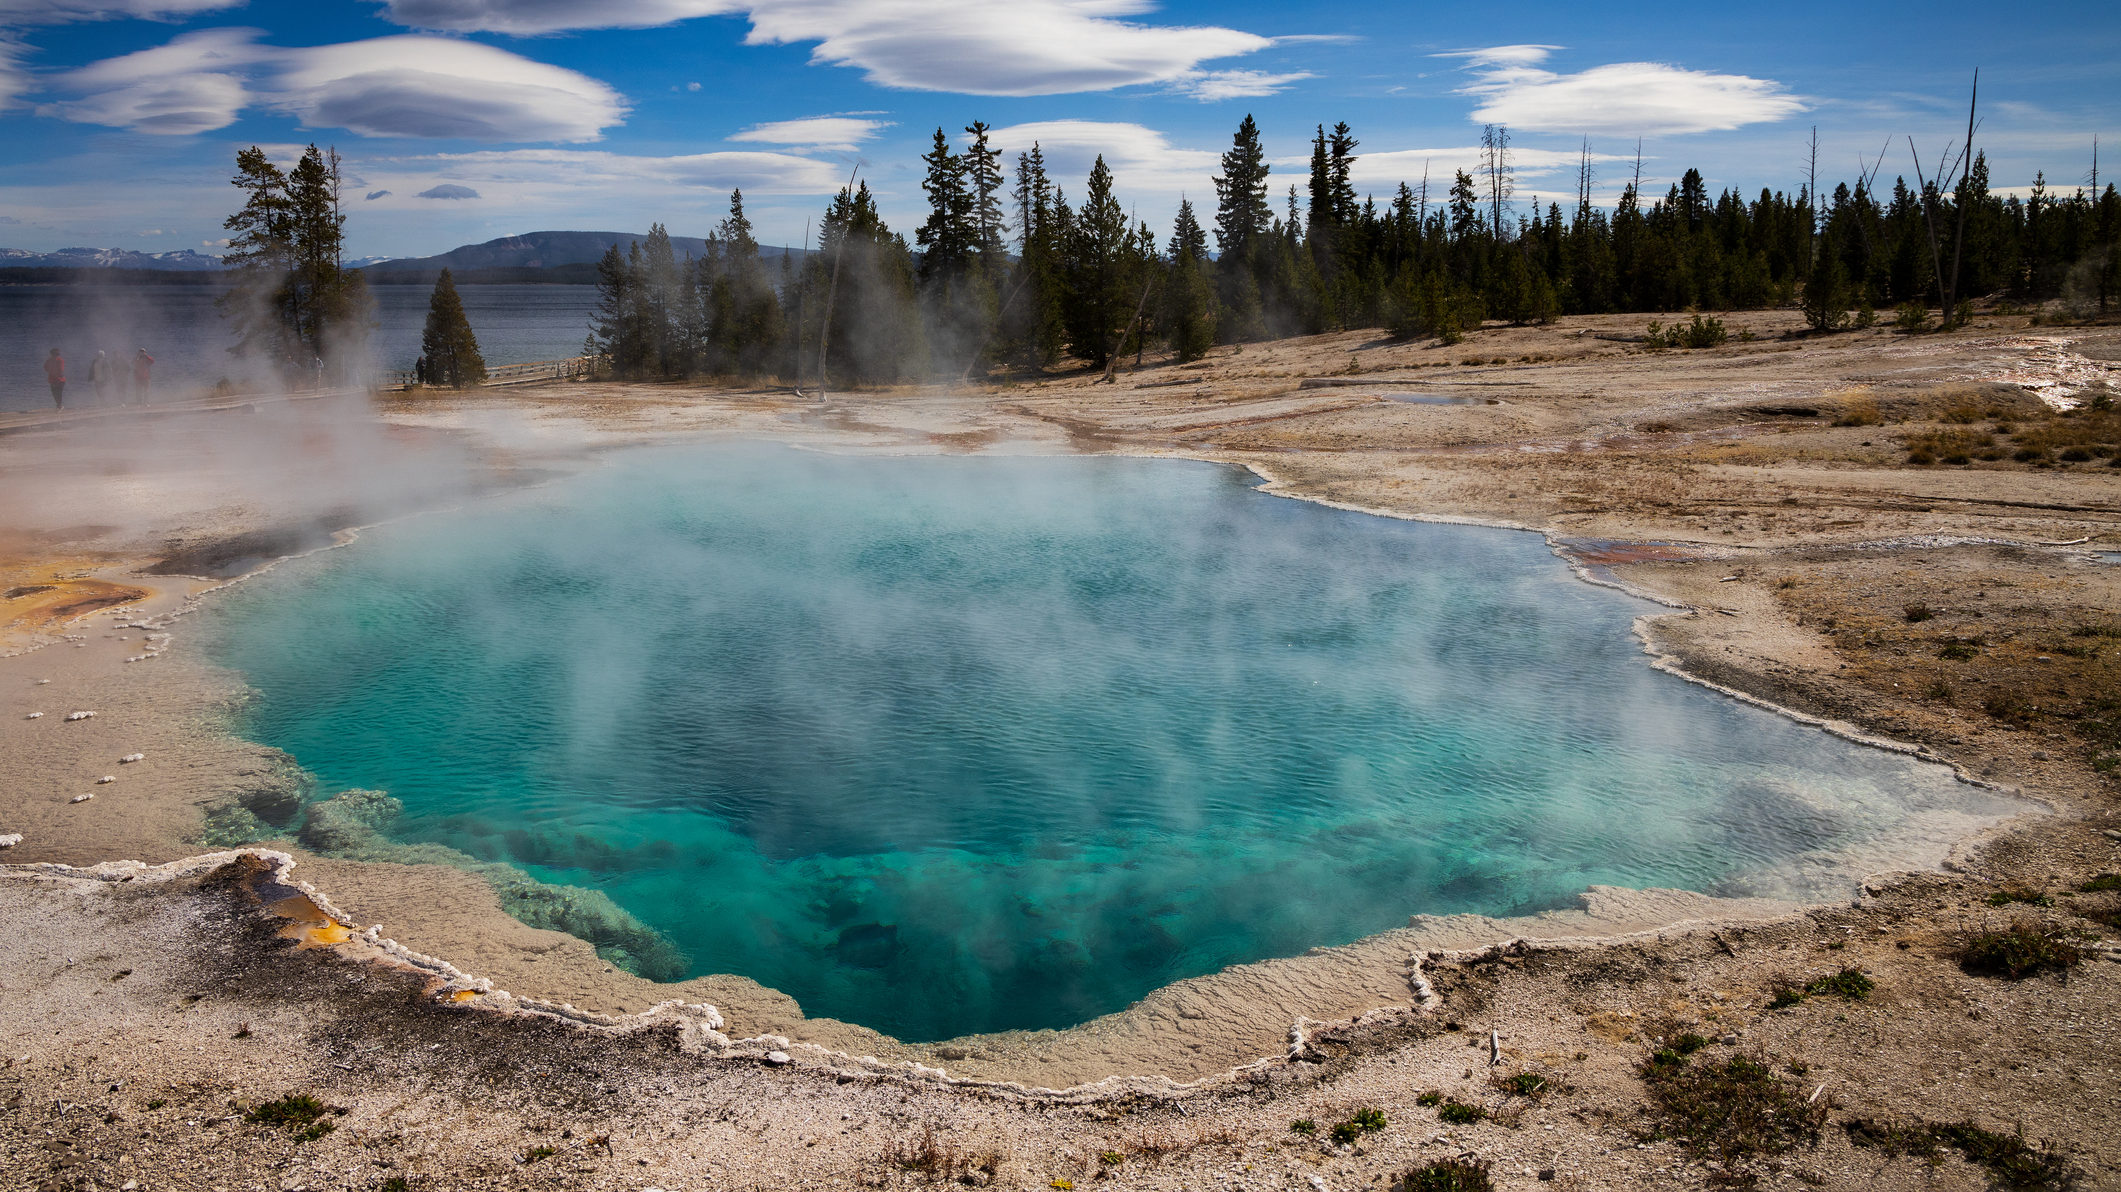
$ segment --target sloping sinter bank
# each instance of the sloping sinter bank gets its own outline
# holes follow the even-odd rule
[[[1933,765],[1854,745],[1653,671],[1629,629],[1646,604],[1576,580],[1533,534],[1401,522],[1270,497],[1225,466],[1115,458],[864,458],[745,445],[643,449],[557,486],[369,532],[354,546],[286,566],[235,593],[217,616],[217,651],[259,689],[246,731],[294,755],[330,791],[385,790],[405,808],[386,828],[398,843],[515,865],[546,882],[601,891],[668,941],[656,974],[733,972],[791,993],[811,1015],[840,1017],[911,1040],[1084,1022],[1176,979],[1361,938],[1424,912],[1521,913],[1565,903],[1591,883],[1840,898],[1853,880],[1848,859],[1959,829],[2006,806]]]

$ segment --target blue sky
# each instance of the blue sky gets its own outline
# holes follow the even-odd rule
[[[1056,179],[1074,195],[1098,151],[1114,169],[1121,196],[1163,235],[1182,192],[1212,212],[1215,158],[1247,111],[1262,123],[1280,187],[1302,182],[1313,126],[1346,119],[1361,141],[1358,185],[1375,193],[1470,163],[1485,121],[1511,127],[1521,199],[1573,195],[1576,151],[1589,136],[1604,199],[1626,180],[1640,136],[1647,184],[1659,191],[1688,166],[1749,193],[1801,184],[1811,128],[1818,125],[1822,178],[1845,179],[1885,148],[1885,178],[1910,173],[1908,134],[1930,161],[1963,135],[1967,80],[1982,68],[1984,147],[1998,188],[2083,181],[2095,134],[2121,161],[2121,9],[2109,4],[1665,6],[1165,3],[1130,0],[348,0],[0,0],[0,246],[215,250],[236,194],[225,184],[236,148],[256,142],[287,158],[310,140],[338,147],[350,173],[349,243],[353,255],[419,255],[520,231],[553,228],[640,230],[658,219],[680,234],[705,235],[738,185],[765,241],[793,243],[858,161],[894,227],[909,234],[922,216],[918,158],[934,131],[985,119],[1010,157],[1039,139]]]

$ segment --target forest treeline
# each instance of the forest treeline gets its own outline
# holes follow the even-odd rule
[[[818,251],[768,270],[737,192],[701,259],[678,259],[661,224],[623,253],[614,246],[597,265],[601,304],[585,350],[627,377],[719,375],[852,385],[983,374],[996,367],[1044,371],[1071,357],[1097,368],[1155,347],[1192,360],[1216,345],[1363,326],[1454,340],[1484,320],[1543,321],[1561,315],[1799,306],[1818,330],[1869,321],[1879,309],[1943,307],[1947,324],[1963,299],[1992,296],[2030,303],[2062,298],[2080,313],[2105,313],[2121,300],[2121,198],[2113,187],[2060,194],[2038,178],[2028,197],[1994,194],[1982,154],[1937,176],[1878,189],[1875,171],[1825,192],[1711,193],[1692,168],[1659,198],[1643,194],[1637,170],[1610,211],[1593,204],[1588,145],[1573,202],[1517,211],[1507,128],[1488,127],[1477,172],[1402,183],[1382,197],[1359,193],[1353,181],[1358,143],[1346,123],[1317,129],[1307,177],[1278,191],[1255,121],[1247,115],[1221,159],[1212,212],[1182,201],[1164,234],[1130,215],[1101,156],[1074,199],[1051,178],[1036,143],[1006,168],[983,123],[969,125],[960,143],[938,128],[923,162],[928,215],[910,239],[886,226],[865,182],[841,190],[824,213]]]

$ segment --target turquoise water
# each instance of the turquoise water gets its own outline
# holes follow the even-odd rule
[[[1533,534],[1390,521],[1262,495],[1240,471],[1196,463],[1098,458],[848,458],[751,445],[644,449],[554,487],[370,531],[356,545],[285,566],[244,585],[218,608],[215,651],[259,689],[246,731],[291,753],[330,790],[383,788],[407,805],[395,835],[514,863],[549,881],[598,888],[668,937],[696,973],[737,972],[791,993],[806,1009],[913,1039],[1080,1023],[1180,977],[1354,940],[1427,912],[1520,913],[1564,903],[1591,883],[1788,893],[1792,865],[1908,832],[1914,814],[1974,808],[1983,797],[1940,768],[1861,748],[1652,671],[1628,628],[1649,605],[1575,580]]]

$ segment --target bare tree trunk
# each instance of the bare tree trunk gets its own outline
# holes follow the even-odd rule
[[[827,356],[831,318],[836,298],[836,289],[846,242],[850,233],[855,179],[859,170],[859,162],[850,172],[850,178],[845,190],[850,200],[850,225],[843,228],[841,238],[835,247],[833,270],[828,287],[827,300],[821,316],[821,326],[819,360],[819,398],[823,397],[827,380]]]
[[[1918,154],[1910,136],[1909,141],[1911,153],[1918,175],[1918,182],[1923,192],[1923,207],[1927,231],[1933,259],[1933,269],[1941,302],[1947,301],[1944,288],[1945,282],[1941,265],[1941,254],[1938,243],[1930,193],[1930,185],[1924,177]],[[1949,314],[1948,308],[1945,315],[1948,322]]]
[[[1807,264],[1809,269],[1816,264],[1816,238],[1818,226],[1819,197],[1817,187],[1817,159],[1818,153],[1817,128],[1813,125],[1809,147],[1807,196],[1808,202]]]
[[[1146,281],[1135,313],[1108,351],[1108,361],[1100,383],[1112,383],[1120,351],[1127,336],[1140,320],[1155,279],[1152,271],[1150,278]]]
[[[1953,269],[1942,322],[1947,329],[1955,325],[1959,275],[1964,243],[1968,200],[1966,190],[1970,177],[1973,154],[1972,138],[1975,131],[1975,113],[1978,96],[1978,69],[1974,73],[1973,88],[1970,98],[1968,131],[1966,141],[1962,149],[1962,166],[1959,179]]]
[[[791,354],[794,370],[794,389],[796,396],[801,397],[801,371],[803,330],[806,319],[806,302],[799,272],[793,275],[797,278],[795,289],[797,307],[793,341],[796,350]],[[810,250],[810,223],[806,220],[804,255],[806,261]]]
[[[984,354],[1000,324],[1002,315],[1008,310],[1031,277],[1031,271],[1026,268],[1021,271],[1021,275],[998,309],[995,320],[989,326],[978,346],[965,365],[959,380],[960,385],[968,383],[970,374]]]

